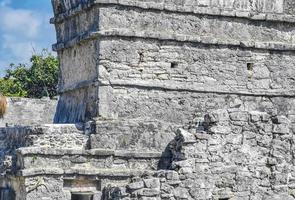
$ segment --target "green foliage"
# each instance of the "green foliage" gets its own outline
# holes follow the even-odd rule
[[[0,91],[3,95],[8,96],[20,97],[39,98],[46,96],[51,97],[51,98],[57,95],[57,88],[59,68],[59,64],[57,59],[52,55],[45,50],[43,50],[41,54],[32,55],[30,67],[25,66],[27,65],[21,64],[17,65],[11,64],[10,69],[7,70],[5,77],[0,79]]]
[[[15,83],[14,80],[10,79],[0,78],[0,90],[1,94],[6,95],[4,96],[17,97],[25,97],[27,96],[27,92],[24,89],[21,84]]]

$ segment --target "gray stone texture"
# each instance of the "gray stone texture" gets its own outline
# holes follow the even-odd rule
[[[96,121],[96,134],[91,135],[90,140],[90,146],[94,149],[99,148],[121,150],[135,150],[160,151],[164,151],[168,144],[174,136],[174,130],[182,126],[178,126],[174,124],[165,124],[158,121],[126,120],[127,121],[121,120],[108,120],[104,121]]]
[[[292,146],[294,138],[290,119],[280,115],[270,115],[264,112],[235,109],[219,110],[206,114],[203,120],[204,131],[200,131],[197,126],[191,126],[188,130],[182,129],[176,130],[174,138],[167,147],[171,157],[166,157],[170,162],[170,166],[164,169],[157,167],[159,161],[163,156],[160,151],[158,153],[122,150],[94,149],[83,149],[63,147],[55,148],[31,146],[24,147],[17,150],[17,162],[18,174],[22,176],[25,182],[26,199],[34,199],[42,197],[70,200],[71,193],[77,190],[91,192],[99,199],[202,199],[206,200],[235,199],[293,199],[293,175],[294,167],[293,158],[294,150]],[[52,134],[62,129],[65,133],[74,131],[71,126],[59,125],[59,128],[49,127],[37,132],[46,134],[45,132]]]
[[[0,138],[1,196],[14,196],[7,191],[14,191],[16,200],[70,200],[77,199],[110,200],[162,200],[290,200],[295,199],[294,137],[295,123],[294,40],[295,6],[292,0],[71,0],[52,0],[54,12],[51,22],[55,24],[58,42],[52,48],[57,51],[61,65],[59,88],[60,96],[54,120],[57,124],[0,128]]]
[[[192,128],[190,132],[183,130],[179,130],[172,145],[170,146],[173,153],[172,167],[173,171],[165,170],[160,170],[149,176],[136,179],[131,185],[138,185],[138,183],[155,181],[154,185],[155,189],[151,190],[149,184],[129,190],[129,197],[137,198],[150,197],[157,199],[245,199],[294,199],[292,185],[292,174],[294,169],[292,144],[294,139],[293,133],[290,129],[290,123],[287,118],[280,116],[270,116],[266,113],[244,111],[235,109],[229,110],[220,110],[206,115],[207,128],[208,132],[199,132]],[[278,131],[277,127],[282,127]],[[160,187],[157,186],[160,181]]]
[[[0,127],[19,125],[29,125],[46,124],[53,123],[54,116],[56,111],[57,104],[57,100],[51,100],[46,98],[40,99],[31,99],[23,98],[9,97],[7,98],[8,104],[7,112],[4,117],[5,118],[0,119]]]
[[[69,122],[86,121],[94,116],[110,119],[132,119],[141,118],[154,119],[181,124],[187,123],[198,112],[200,118],[209,110],[230,108],[238,97],[246,110],[279,110],[285,115],[292,114],[293,110],[294,83],[293,79],[294,69],[293,36],[294,34],[290,2],[280,0],[256,1],[241,0],[237,1],[151,1],[114,1],[54,1],[55,16],[52,20],[56,27],[57,33],[57,44],[53,47],[58,51],[61,61],[61,74],[60,89],[62,93],[55,122]],[[289,107],[287,112],[280,109],[282,101],[285,107]]]
[[[142,140],[133,140],[138,145],[133,149],[107,148],[102,145],[102,149],[82,147],[81,143],[88,144],[87,139],[91,139],[91,135],[84,135],[84,127],[76,125],[49,125],[41,127],[27,128],[16,128],[12,130],[6,130],[5,136],[9,135],[10,144],[1,148],[11,150],[14,146],[11,138],[17,138],[16,144],[20,145],[16,151],[6,153],[6,155],[17,156],[15,167],[17,175],[22,177],[23,184],[20,180],[8,179],[4,184],[12,185],[14,189],[19,192],[22,186],[24,191],[19,199],[34,199],[47,197],[53,199],[59,199],[70,200],[73,193],[79,191],[89,191],[99,199],[204,199],[208,200],[223,199],[292,199],[293,193],[294,150],[292,146],[294,139],[291,122],[287,117],[280,115],[270,115],[265,112],[249,111],[234,108],[226,110],[217,110],[206,114],[202,121],[203,130],[197,125],[191,126],[187,129],[177,129],[172,139],[166,147],[167,154],[163,154],[161,150],[155,151],[147,150],[142,144]],[[169,165],[162,169],[160,163],[162,159],[167,160]],[[149,135],[147,142],[157,138],[153,135]],[[11,174],[11,166],[2,171]],[[23,133],[22,137],[10,136],[14,133],[19,134]],[[48,137],[54,146],[46,144]],[[58,144],[64,139],[68,143]],[[110,123],[110,129],[117,131]],[[3,159],[3,167],[8,160]],[[149,132],[142,131],[143,136]],[[143,123],[142,130],[146,127]],[[16,186],[15,180],[20,186]]]

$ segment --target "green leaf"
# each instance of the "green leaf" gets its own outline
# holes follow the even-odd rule
[[[12,63],[10,66],[10,69],[6,70],[5,77],[0,79],[0,91],[3,95],[8,96],[18,97],[41,98],[45,96],[53,97],[57,95],[57,89],[59,69],[59,63],[56,57],[50,54],[47,50],[43,50],[40,54],[36,54],[32,56],[30,60],[31,62],[29,66],[27,66],[24,64],[19,64],[17,65]]]

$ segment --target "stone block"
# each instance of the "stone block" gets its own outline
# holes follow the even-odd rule
[[[189,199],[190,197],[188,190],[186,188],[178,187],[174,189],[173,193],[175,198],[178,199]]]
[[[143,197],[152,197],[159,196],[160,194],[160,190],[156,189],[145,188],[138,190],[135,192],[138,196]]]
[[[253,111],[255,112],[251,111],[253,112],[250,112],[250,116],[251,122],[259,122],[261,120],[261,116],[264,114],[260,112],[255,111],[257,112]]]
[[[224,135],[232,133],[231,132],[231,127],[227,125],[216,125],[215,127],[215,125],[209,128],[209,133],[214,134],[223,134],[221,135],[225,134]]]
[[[210,190],[198,188],[191,188],[189,191],[189,192],[193,199],[208,199],[212,198],[212,194]]]
[[[142,181],[137,181],[139,182],[134,182],[127,185],[127,188],[131,190],[136,190],[144,188],[144,182]]]
[[[168,194],[172,194],[174,187],[173,187],[170,185],[164,182],[162,183],[161,184],[161,191]]]
[[[229,113],[230,119],[234,121],[242,121],[247,122],[249,118],[249,114],[247,112],[241,111],[235,111],[237,112],[233,112]]]
[[[266,113],[263,113],[261,116],[261,120],[264,122],[268,122],[270,119],[270,115]]]
[[[145,179],[143,180],[145,184],[145,187],[155,189],[160,189],[160,182],[159,178],[152,178],[150,179]]]
[[[166,179],[169,180],[174,180],[178,181],[179,179],[179,174],[175,171],[167,171],[166,174]]]
[[[168,144],[172,141],[175,136],[175,134],[172,130],[171,124],[163,123],[159,121],[152,121],[130,120],[101,120],[96,122],[96,134],[91,135],[90,140],[90,145],[92,149],[101,148],[118,150],[147,151],[164,151]]]
[[[273,117],[272,120],[274,124],[290,124],[290,121],[287,117],[283,116],[275,116],[277,117]]]
[[[289,124],[274,124],[273,126],[273,130],[272,132],[276,134],[282,134],[280,135],[288,134],[290,133],[290,129]]]
[[[159,200],[162,198],[158,197],[141,197],[138,199],[143,200]]]
[[[215,123],[223,121],[225,121],[229,120],[229,116],[227,110],[219,109],[221,110],[217,110],[206,115],[205,116],[205,122],[210,124],[211,123]]]
[[[196,136],[193,134],[183,129],[178,129],[176,133],[178,135],[175,137],[179,137],[182,138],[184,146],[185,144],[196,143],[197,139],[196,141]]]

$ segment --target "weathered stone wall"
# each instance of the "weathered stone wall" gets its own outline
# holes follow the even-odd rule
[[[47,168],[54,174],[58,172],[57,167],[59,166],[68,167],[66,158],[63,158],[72,151],[78,154],[88,148],[88,136],[84,134],[85,128],[80,124],[55,125],[51,124],[49,125],[21,127],[8,127],[0,129],[0,166],[1,176],[0,181],[1,187],[0,192],[3,199],[19,200],[36,199],[36,196],[30,197],[32,196],[31,192],[38,189],[38,195],[41,199],[46,196],[45,193],[49,194],[49,197],[54,197],[54,195],[59,195],[61,199],[65,199],[63,194],[59,194],[58,186],[61,182],[60,177],[56,176],[53,178],[44,176]],[[35,170],[37,174],[42,174],[42,177],[36,177],[35,175],[30,179],[25,178],[25,172],[21,172],[25,167],[28,171],[27,174]],[[76,163],[81,163],[76,154],[69,159]],[[43,187],[40,191],[41,186],[46,186],[46,192],[43,193]],[[58,155],[53,160],[52,155]],[[45,182],[51,184],[45,185]],[[42,159],[45,154],[46,158]]]
[[[157,121],[153,120],[149,121],[135,120],[100,120],[96,121],[95,126],[95,131],[91,135],[89,140],[91,149],[98,149],[100,148],[112,150],[139,151],[144,152],[144,151],[161,152],[165,153],[168,144],[175,136],[174,131],[179,128],[184,126],[170,123],[165,123],[162,121]]]
[[[146,171],[151,171],[156,170],[165,164],[165,155],[159,151],[148,151],[138,148],[138,151],[130,150],[118,150],[111,148],[90,149],[89,140],[90,136],[84,133],[88,133],[88,127],[81,124],[69,124],[67,125],[60,124],[56,125],[47,125],[32,127],[26,127],[4,128],[1,131],[1,144],[0,148],[1,152],[0,162],[2,178],[1,179],[3,188],[9,188],[16,192],[16,200],[34,200],[38,198],[44,198],[64,200],[71,200],[74,193],[90,193],[96,196],[94,200],[101,199],[103,189],[107,187],[111,183],[115,183],[123,185],[128,184],[130,177],[136,176],[140,176]],[[141,145],[137,140],[137,146]]]
[[[3,119],[0,119],[0,127],[4,127],[7,125],[11,126],[16,125],[29,125],[49,123],[53,123],[53,119],[55,114],[57,104],[57,100],[41,99],[14,98],[7,98],[8,104],[7,113],[5,114]]]
[[[293,16],[286,11],[291,9],[287,1],[262,1],[257,1],[128,1],[53,1],[56,14],[52,21],[56,26],[58,43],[53,47],[58,51],[61,61],[62,70],[60,88],[62,95],[57,122],[73,122],[86,120],[94,116],[115,119],[134,119],[139,118],[154,119],[181,124],[186,123],[198,112],[200,117],[207,111],[213,109],[230,108],[236,98],[249,110],[253,109],[262,111],[278,109],[284,115],[293,114],[294,110],[293,102],[294,92],[293,68],[294,62],[294,23]],[[289,109],[279,109],[283,106]],[[257,104],[252,103],[257,100]]]
[[[20,137],[32,142],[17,150],[17,157],[16,168],[23,181],[25,191],[22,196],[15,198],[29,200],[39,198],[70,200],[74,194],[92,194],[94,200],[123,199],[186,199],[219,200],[223,199],[234,200],[259,200],[266,199],[275,200],[284,199],[288,200],[294,199],[294,157],[294,127],[287,117],[275,114],[271,115],[264,112],[247,111],[235,108],[226,110],[219,110],[209,113],[197,124],[193,123],[185,130],[180,128],[175,133],[171,132],[171,138],[164,151],[150,146],[151,141],[160,141],[158,134],[151,135],[151,129],[155,129],[155,124],[142,125],[142,130],[138,127],[127,126],[125,122],[121,122],[121,126],[114,122],[98,122],[99,131],[110,129],[114,131],[115,139],[100,145],[99,147],[83,146],[91,136],[83,134],[87,127],[77,129],[77,125],[59,125],[39,127],[28,129],[26,137]],[[137,133],[138,138],[133,138],[131,145],[125,142],[126,148],[120,147],[120,135],[118,131],[121,127],[122,134],[130,132]],[[12,184],[13,180],[8,179],[7,183]],[[116,144],[119,146],[108,146],[108,144]],[[47,143],[49,137],[52,144]],[[17,190],[16,186],[12,187]],[[105,126],[109,123],[109,127]]]
[[[280,42],[284,43],[292,41],[292,25],[287,25],[281,28],[281,24],[268,21],[259,21],[242,18],[224,17],[218,20],[216,16],[209,16],[205,17],[201,15],[183,13],[179,12],[174,13],[166,12],[158,12],[151,10],[141,9],[137,7],[129,7],[121,6],[121,8],[104,6],[97,6],[92,8],[90,13],[85,13],[69,19],[66,22],[57,24],[58,36],[58,42],[63,42],[76,37],[83,33],[99,31],[100,34],[126,35],[150,38],[173,39],[179,40],[198,41],[219,42],[227,43],[237,45],[241,42],[247,43],[252,42],[256,42],[257,47],[262,47],[266,46],[265,42]]]
[[[96,3],[99,4],[116,4],[132,6],[136,6],[144,8],[157,9],[161,10],[194,12],[197,13],[206,11],[212,14],[220,14],[229,15],[233,12],[238,12],[245,13],[252,12],[259,16],[260,13],[273,14],[289,14],[292,6],[291,0],[255,0],[251,1],[247,0],[215,0],[211,1],[203,0],[183,0],[179,1],[169,0],[151,0],[147,1],[141,0],[135,2],[131,0],[129,1],[107,0],[109,1],[99,0],[92,1],[84,0],[64,0],[60,1],[56,0],[53,0],[54,9],[55,15],[62,14],[66,12],[71,13],[76,13]]]
[[[50,125],[32,128],[3,129],[2,167],[4,172],[3,185],[16,190],[16,200],[52,200],[91,199],[95,200],[128,199],[156,200],[161,199],[238,200],[263,200],[294,199],[294,134],[295,126],[294,77],[294,28],[293,3],[288,0],[201,0],[195,1],[187,0],[177,1],[171,0],[151,1],[119,0],[52,0],[55,16],[52,20],[57,29],[57,42],[54,46],[61,61],[61,70],[59,88],[61,94],[54,122],[87,122],[82,124]]]
[[[219,200],[223,199],[234,200],[290,199],[294,199],[293,181],[294,168],[293,155],[294,133],[291,129],[290,121],[285,116],[271,116],[266,113],[256,112],[250,112],[234,109],[228,110],[218,110],[207,115],[203,124],[205,132],[196,131],[196,127],[192,127],[191,132],[180,129],[174,141],[170,143],[170,149],[173,156],[170,170],[162,170],[140,177],[136,177],[131,180],[131,183],[124,187],[114,185],[109,191],[112,197],[121,199],[128,198],[143,199],[147,198],[156,199],[178,199]]]
[[[21,127],[22,126],[12,127],[0,128],[0,162],[1,172],[5,174],[5,169],[15,170],[12,165],[15,158],[17,149],[27,147],[36,148],[34,147],[43,148],[70,149],[76,149],[76,150],[88,148],[88,136],[83,135],[84,131],[83,126],[78,124],[76,125],[71,124],[67,125],[55,125],[51,124],[49,125],[44,125]]]

